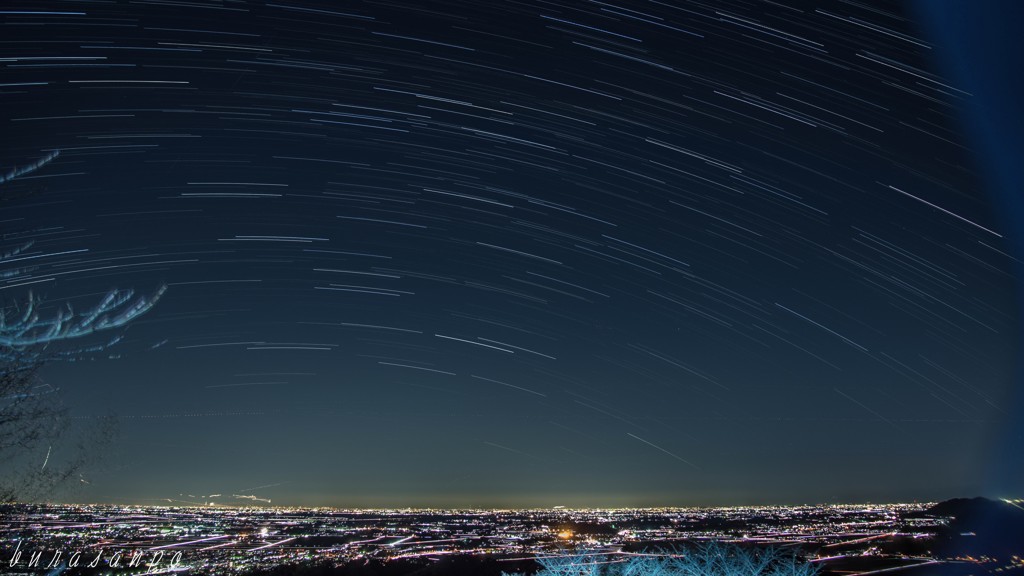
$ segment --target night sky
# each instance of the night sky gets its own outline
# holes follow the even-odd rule
[[[67,345],[120,343],[44,369],[82,431],[113,413],[121,430],[99,466],[85,471],[72,501],[252,503],[354,506],[617,506],[925,500],[980,494],[1007,496],[990,475],[1005,433],[1019,418],[1014,396],[1020,338],[1010,218],[994,194],[970,137],[971,90],[944,76],[935,41],[901,5],[855,1],[306,2],[132,0],[4,3],[0,12],[0,166],[23,166],[59,149],[55,161],[3,186],[16,197],[0,206],[4,246],[32,238],[33,271],[0,284],[6,302],[35,294],[85,310],[112,288],[134,288],[142,296],[168,288],[152,310],[125,329]]]

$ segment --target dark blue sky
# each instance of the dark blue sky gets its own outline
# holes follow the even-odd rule
[[[33,236],[37,269],[0,287],[9,299],[33,292],[85,308],[113,286],[168,292],[112,349],[78,363],[48,365],[42,376],[62,393],[82,429],[112,411],[122,426],[104,467],[92,470],[73,500],[246,503],[248,495],[282,504],[385,505],[663,505],[935,499],[995,491],[991,464],[1007,454],[1002,436],[1020,420],[1013,404],[1019,339],[1011,225],[979,148],[998,149],[998,136],[971,135],[978,98],[939,54],[951,50],[897,5],[856,2],[413,2],[307,3],[137,1],[32,3],[0,10],[2,165],[24,165],[58,148],[61,156],[38,172],[4,186],[38,194],[0,206],[6,242]]]

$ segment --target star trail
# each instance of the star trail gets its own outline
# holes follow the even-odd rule
[[[934,45],[907,6],[863,1],[446,1],[269,2],[237,0],[95,2],[7,2],[0,11],[0,217],[5,249],[32,240],[17,275],[0,278],[5,303],[38,295],[49,311],[87,308],[113,289],[130,289],[157,302],[126,328],[86,337],[116,345],[46,365],[39,376],[60,391],[77,428],[112,414],[121,428],[101,467],[85,471],[76,501],[193,502],[196,494],[223,494],[284,504],[361,506],[660,505],[925,500],[985,492],[993,436],[1016,417],[1010,402],[1020,349],[1014,268],[1021,263],[962,124],[973,92],[941,74]]]

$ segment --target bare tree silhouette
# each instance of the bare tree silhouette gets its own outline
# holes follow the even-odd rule
[[[563,555],[539,556],[536,561],[543,567],[535,576],[816,576],[819,570],[817,566],[799,559],[794,551],[775,548],[747,548],[710,541],[687,548],[670,549],[662,552],[628,556],[618,556],[595,551],[579,551]]]
[[[104,343],[77,346],[68,343],[99,332],[121,328],[150,310],[165,292],[165,285],[150,295],[138,296],[131,289],[114,289],[92,306],[82,311],[75,311],[68,302],[47,313],[42,299],[29,292],[25,297],[0,304],[0,503],[33,500],[47,495],[74,476],[94,454],[89,446],[110,438],[113,433],[113,422],[101,420],[84,435],[79,435],[75,447],[69,451],[62,439],[68,423],[67,410],[60,401],[59,390],[39,377],[39,369],[48,362],[72,358],[109,348],[120,339],[120,333]],[[0,284],[13,288],[33,280],[35,260],[46,255],[33,252],[34,241],[26,241],[0,251]],[[59,157],[59,151],[53,151],[28,165],[14,168],[0,175],[0,204],[18,199],[25,195],[3,194],[4,184],[40,169]],[[55,446],[60,446],[63,457],[59,464],[49,460]]]

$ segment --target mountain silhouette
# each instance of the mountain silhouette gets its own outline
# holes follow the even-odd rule
[[[950,518],[949,524],[939,531],[936,537],[936,555],[947,558],[969,556],[977,558],[983,556],[1004,559],[1014,556],[1024,556],[1024,510],[1019,503],[978,497],[974,498],[957,498],[941,502],[924,511],[925,515]]]

